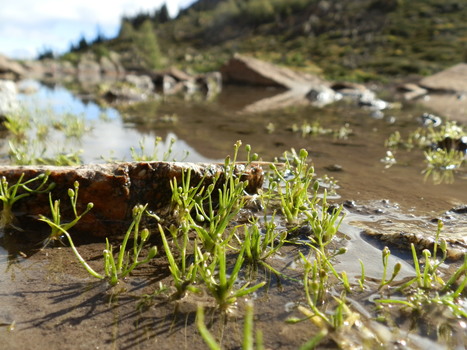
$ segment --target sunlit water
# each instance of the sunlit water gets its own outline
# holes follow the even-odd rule
[[[141,144],[147,155],[153,155],[155,138],[159,136],[157,130],[137,130],[132,122],[124,122],[120,114],[114,107],[102,107],[91,101],[84,102],[62,86],[50,87],[29,81],[25,83],[36,88],[37,92],[30,94],[20,94],[19,99],[23,107],[29,110],[34,114],[48,114],[50,110],[57,116],[70,114],[84,118],[90,130],[77,140],[60,140],[69,145],[75,151],[82,151],[81,156],[83,163],[103,162],[109,160],[132,161],[131,148],[140,154],[142,153]],[[160,143],[157,154],[155,158],[161,159],[169,147],[172,139],[176,140],[172,147],[172,153],[170,159],[198,162],[211,161],[212,159],[202,156],[193,148],[178,138],[174,132],[168,132]],[[51,149],[58,145],[50,144]]]

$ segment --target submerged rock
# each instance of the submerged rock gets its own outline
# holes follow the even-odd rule
[[[88,165],[76,167],[30,166],[0,166],[0,175],[5,177],[10,185],[16,183],[23,173],[24,181],[45,173],[49,174],[48,183],[55,183],[51,193],[52,199],[61,201],[61,215],[64,222],[72,219],[73,215],[68,194],[68,190],[73,187],[75,181],[79,181],[78,213],[82,212],[90,201],[94,204],[93,209],[83,217],[76,227],[76,230],[95,236],[107,236],[121,234],[127,228],[132,216],[132,210],[135,205],[142,204],[148,204],[148,210],[163,216],[169,212],[172,194],[169,182],[175,178],[180,185],[182,178],[182,174],[191,171],[191,182],[193,186],[204,180],[206,186],[213,182],[216,177],[220,175],[217,185],[223,183],[225,169],[223,165],[217,164],[202,164],[171,162],[141,162],[139,163],[117,163]],[[39,215],[50,216],[49,193],[33,194],[16,202],[12,210],[22,227],[37,229]],[[243,179],[248,181],[247,191],[254,194],[263,184],[263,173],[261,168],[253,166],[247,168],[243,165],[237,164],[234,172]],[[34,184],[29,187],[34,188]]]
[[[410,245],[414,244],[415,248],[419,251],[426,249],[432,250],[436,237],[439,219],[431,220],[402,213],[397,206],[384,205],[384,214],[377,218],[368,211],[367,206],[362,206],[356,205],[348,206],[344,204],[347,209],[360,214],[351,223],[351,225],[360,228],[364,236],[375,238],[383,244],[405,250],[410,249]],[[444,226],[440,233],[439,238],[446,242],[447,258],[455,260],[462,259],[467,252],[467,236],[465,229],[467,222],[467,216],[464,212],[465,206],[459,206],[441,215],[441,219],[444,223]],[[373,210],[382,210],[375,204],[370,204]]]

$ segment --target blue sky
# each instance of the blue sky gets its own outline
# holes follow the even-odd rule
[[[141,11],[153,11],[166,2],[169,11],[172,16],[176,15],[179,9],[184,8],[196,0],[38,0],[5,0],[0,11],[0,53],[14,58],[34,58],[40,50],[46,47],[58,52],[65,51],[83,35],[88,39],[95,39],[98,27],[103,34],[110,37],[115,35],[118,31],[121,17],[125,15],[133,15]]]

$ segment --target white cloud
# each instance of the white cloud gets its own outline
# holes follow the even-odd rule
[[[174,16],[182,8],[194,2],[196,0],[65,0],[14,0],[3,6],[0,12],[0,52],[13,57],[19,52],[28,52],[30,56],[35,56],[38,50],[47,47],[57,51],[67,50],[72,42],[77,42],[82,34],[91,40],[96,34],[98,25],[106,36],[116,35],[122,16],[130,16],[142,11],[152,12],[166,2],[170,14]]]

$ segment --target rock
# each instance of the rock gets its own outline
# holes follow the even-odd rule
[[[311,89],[306,95],[306,96],[311,102],[312,100],[312,104],[318,107],[322,107],[331,103],[333,103],[341,99],[342,99],[342,95],[330,88],[325,86],[319,86]]]
[[[110,88],[104,89],[103,97],[112,102],[141,102],[157,96],[154,91],[154,84],[149,76],[129,74],[124,77],[123,81],[112,85]]]
[[[411,83],[407,83],[399,86],[397,88],[398,91],[403,93],[403,96],[405,100],[412,100],[427,94],[428,91],[425,89],[416,84]]]
[[[125,73],[125,69],[121,63],[121,56],[117,53],[113,51],[110,51],[108,56],[110,60],[114,65],[116,69],[116,72],[118,76],[123,76]]]
[[[435,115],[430,113],[428,113],[424,112],[419,118],[420,123],[425,127],[436,127],[440,125],[441,125],[442,121],[441,117]]]
[[[18,90],[21,94],[30,95],[37,93],[39,91],[40,85],[37,81],[33,80],[23,80],[19,82],[18,81],[17,86]]]
[[[451,120],[458,121],[462,123],[467,123],[467,99],[459,96],[463,96],[462,95],[450,93],[432,93],[425,96],[419,101],[426,107],[436,113]]]
[[[17,89],[16,85],[13,81],[5,80],[0,80],[0,117],[3,121],[7,114],[14,112],[19,106],[17,99]]]
[[[100,65],[92,58],[88,56],[84,55],[83,55],[77,66],[78,74],[78,75],[83,76],[96,76],[100,77],[101,69]]]
[[[164,71],[164,75],[168,75],[175,79],[177,82],[184,81],[192,80],[194,79],[193,76],[190,75],[175,67],[170,67],[165,73]]]
[[[2,55],[0,55],[0,78],[5,79],[16,80],[26,75],[26,71],[22,65],[14,61],[13,61]]]
[[[271,63],[254,58],[245,56],[236,53],[231,60],[220,69],[223,81],[229,83],[236,83],[261,86],[277,87],[287,89],[301,91],[305,94],[313,87],[328,85],[324,80],[316,76],[300,72],[296,72],[288,68],[277,66]]]
[[[376,98],[376,96],[373,92],[369,91],[368,92],[364,94],[359,98],[358,103],[359,106],[366,107],[372,110],[380,111],[390,107],[389,103],[383,100]]]
[[[196,79],[196,84],[200,86],[200,89],[206,93],[208,97],[217,95],[221,91],[222,87],[222,74],[219,72],[210,72],[202,75],[199,75]]]
[[[104,56],[100,58],[99,63],[100,67],[100,71],[102,75],[111,76],[119,76],[120,74],[119,69],[110,58]]]
[[[359,106],[367,108],[371,110],[374,117],[378,118],[382,118],[384,114],[378,112],[387,108],[395,107],[394,105],[387,102],[378,98],[375,93],[362,84],[358,84],[349,82],[338,82],[331,85],[331,89],[340,94],[337,97],[336,101],[342,98],[349,99],[357,102]]]
[[[367,87],[361,84],[354,83],[348,82],[336,82],[331,85],[330,88],[339,93],[345,98],[350,98],[355,100],[359,100],[363,96],[370,94],[375,94],[370,91]]]
[[[52,199],[61,201],[61,213],[63,221],[72,219],[73,214],[69,202],[68,189],[73,188],[75,180],[79,182],[78,212],[82,212],[90,201],[94,204],[93,209],[83,217],[76,227],[76,230],[97,236],[106,236],[120,234],[126,229],[131,218],[133,206],[140,204],[148,204],[148,210],[162,216],[170,213],[171,198],[172,194],[170,185],[170,181],[175,177],[180,185],[182,178],[182,174],[191,169],[191,182],[194,186],[201,181],[205,182],[206,186],[213,182],[216,176],[220,176],[217,185],[221,185],[224,180],[224,165],[216,164],[203,164],[168,162],[143,162],[139,163],[117,163],[88,165],[76,167],[30,166],[0,166],[0,175],[5,177],[9,184],[16,183],[21,175],[24,174],[24,181],[45,173],[49,174],[48,184],[56,184],[51,191]],[[13,207],[13,211],[22,228],[31,227],[36,230],[38,223],[37,219],[40,214],[50,217],[49,193],[32,194],[25,199],[17,201]],[[248,180],[247,192],[254,193],[263,186],[263,172],[261,168],[253,166],[247,168],[243,165],[237,164],[234,171],[244,180]],[[29,188],[35,188],[33,184],[29,184]]]
[[[445,70],[428,77],[422,79],[418,84],[422,87],[431,90],[446,92],[467,92],[467,63],[461,63],[456,65]]]
[[[179,85],[176,79],[170,75],[163,75],[162,80],[162,90],[163,94],[172,94],[177,92],[180,91],[183,86],[180,83]],[[175,87],[179,86],[178,87],[178,88]]]
[[[154,84],[149,76],[145,75],[137,75],[129,74],[125,76],[124,81],[130,84],[141,91],[143,93],[150,94],[154,92]]]
[[[458,214],[467,214],[467,205],[463,204],[465,205],[460,205],[453,208],[448,211],[451,212]]]

